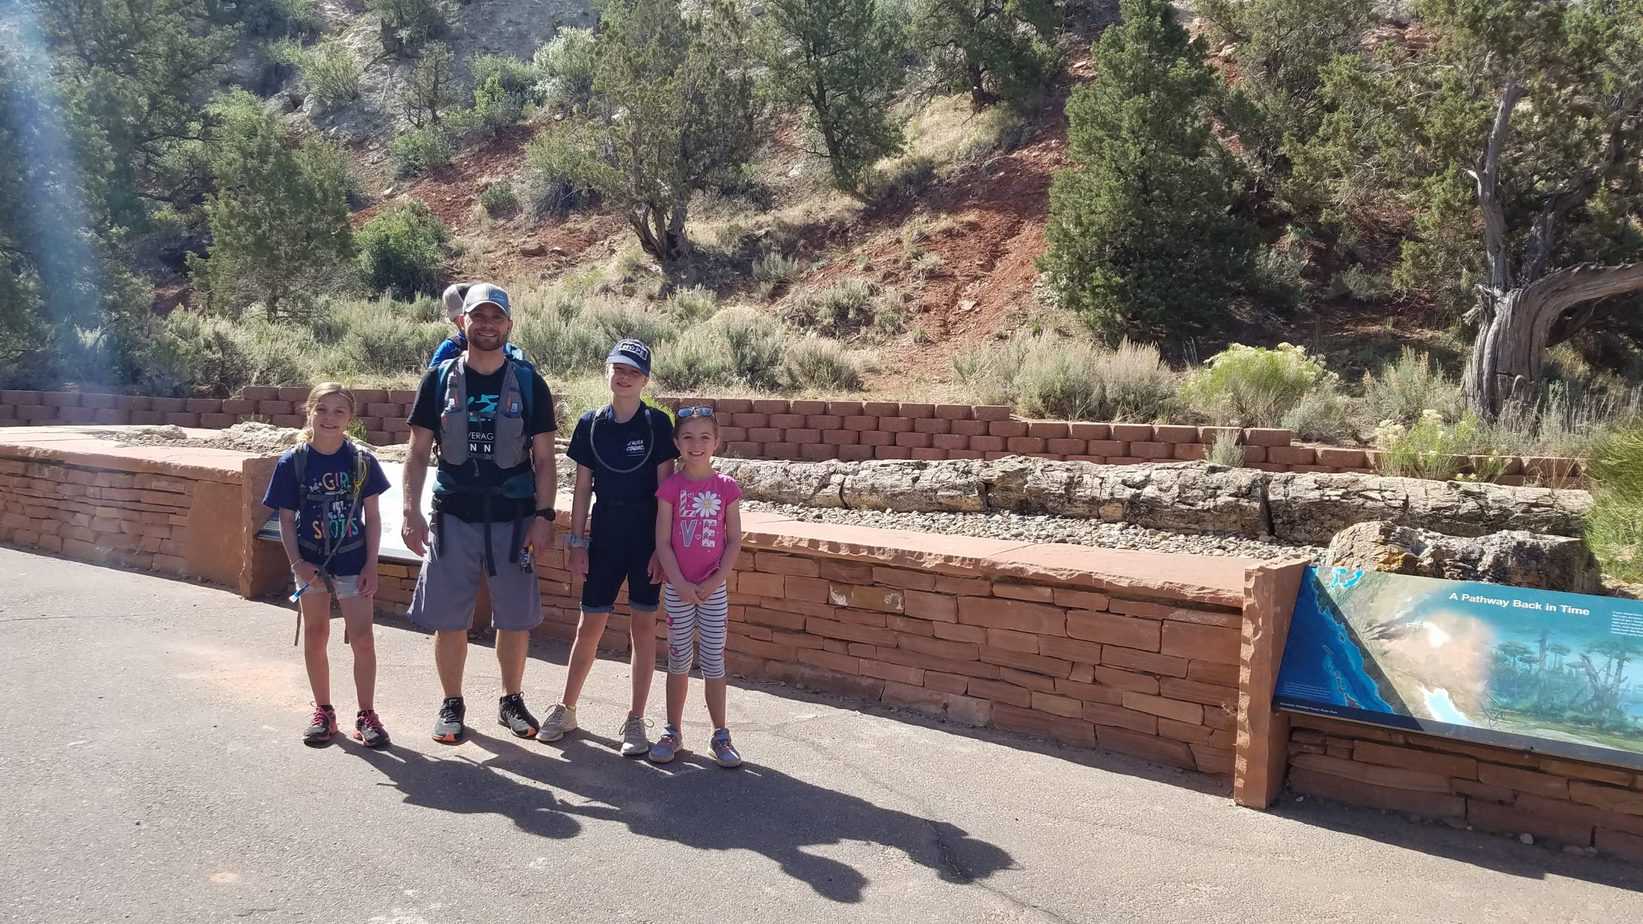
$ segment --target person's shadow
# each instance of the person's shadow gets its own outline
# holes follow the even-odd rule
[[[406,803],[457,813],[491,812],[510,817],[521,830],[544,837],[568,838],[582,830],[577,817],[624,823],[631,833],[706,850],[750,850],[769,858],[787,874],[810,885],[817,894],[838,902],[860,902],[868,880],[858,869],[803,849],[852,841],[876,843],[902,851],[910,860],[932,869],[943,881],[963,884],[983,879],[1014,864],[1008,852],[945,821],[891,809],[752,764],[728,772],[690,751],[664,767],[617,756],[614,741],[583,732],[551,746],[477,734],[470,728],[471,740],[495,756],[481,763],[463,759],[437,760],[403,749],[378,752],[357,749],[405,793]],[[551,792],[519,782],[518,777],[575,795],[592,804],[572,806],[554,798]]]

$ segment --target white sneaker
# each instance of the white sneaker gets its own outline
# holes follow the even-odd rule
[[[643,717],[630,715],[621,726],[620,733],[622,740],[620,747],[620,753],[622,757],[635,758],[645,756],[650,750],[651,744],[646,733],[647,720]]]
[[[548,742],[557,741],[578,728],[575,707],[557,703],[547,713],[537,735],[539,741]]]

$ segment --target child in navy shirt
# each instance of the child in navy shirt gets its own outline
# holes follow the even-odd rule
[[[379,497],[390,485],[376,458],[345,435],[355,413],[355,397],[340,383],[322,383],[313,389],[307,401],[308,424],[302,443],[280,456],[263,504],[279,511],[281,538],[297,588],[296,596],[307,635],[304,656],[316,708],[302,740],[313,747],[328,743],[338,730],[331,699],[327,651],[331,600],[334,596],[343,614],[348,642],[354,653],[354,675],[359,705],[354,736],[371,748],[387,746],[389,739],[373,705],[376,662],[372,624],[380,539]]]
[[[620,754],[636,759],[650,751],[644,716],[655,665],[657,611],[659,607],[661,570],[654,550],[655,488],[671,474],[678,453],[668,412],[644,402],[642,394],[650,373],[651,350],[638,339],[623,339],[607,355],[606,371],[613,401],[602,409],[585,413],[578,422],[566,454],[577,466],[568,557],[572,572],[583,579],[578,631],[569,657],[563,697],[544,720],[538,740],[555,741],[577,728],[576,705],[619,592],[625,582],[630,613],[632,701],[621,729]]]

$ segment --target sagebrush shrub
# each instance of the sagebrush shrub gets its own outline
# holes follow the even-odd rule
[[[786,348],[782,372],[783,383],[791,389],[811,389],[821,391],[852,391],[861,388],[862,379],[860,366],[849,349],[838,341],[812,334],[791,341]]]

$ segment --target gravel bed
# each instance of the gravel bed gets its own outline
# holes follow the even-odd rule
[[[1092,547],[1241,557],[1266,560],[1308,557],[1321,562],[1327,549],[1272,539],[1254,539],[1234,536],[1186,534],[1131,525],[1063,517],[1009,513],[916,513],[816,508],[795,505],[745,501],[747,509],[771,512],[798,520],[1041,543],[1066,543]]]

